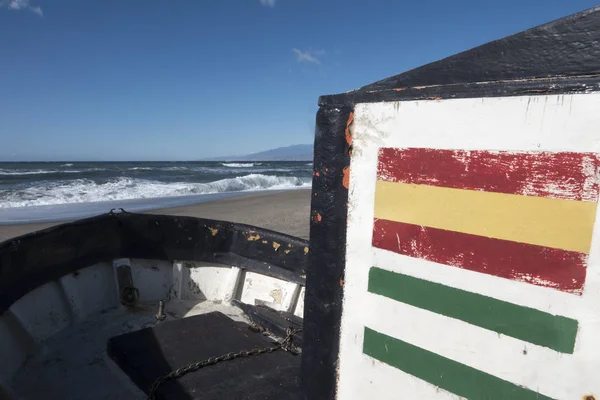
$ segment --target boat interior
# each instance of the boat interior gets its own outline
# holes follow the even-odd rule
[[[104,215],[39,231],[1,244],[2,265],[0,285],[0,338],[0,392],[3,399],[144,399],[299,398],[299,378],[305,273],[308,243],[300,239],[250,226],[201,219],[111,212]],[[192,364],[207,360],[210,364],[164,379],[156,385],[157,379]],[[212,358],[224,355],[233,357],[215,362]]]

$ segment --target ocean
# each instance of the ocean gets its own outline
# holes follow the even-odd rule
[[[54,162],[0,163],[0,224],[53,221],[84,217],[107,212],[112,208],[122,207],[128,211],[137,211],[191,204],[233,196],[252,191],[279,190],[310,188],[312,176],[312,163],[306,162],[270,162]]]

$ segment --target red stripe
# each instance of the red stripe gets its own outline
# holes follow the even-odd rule
[[[375,219],[372,243],[374,247],[409,256],[469,270],[555,289],[580,295],[585,283],[587,255],[583,253],[563,250],[456,232],[379,219]]]
[[[599,181],[596,173],[600,164],[598,156],[594,153],[508,152],[444,150],[417,148],[402,149],[382,148],[379,153],[378,179],[388,181],[515,194],[598,202]]]

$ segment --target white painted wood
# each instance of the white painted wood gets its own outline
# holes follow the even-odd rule
[[[349,194],[349,206],[343,312],[340,343],[338,399],[345,400],[371,398],[457,398],[436,390],[433,386],[369,358],[362,353],[362,335],[366,324],[412,343],[559,399],[581,399],[585,394],[600,394],[600,381],[597,377],[600,370],[600,295],[600,258],[599,217],[596,220],[584,291],[581,297],[428,262],[375,250],[371,247],[377,154],[380,147],[421,147],[443,149],[488,150],[530,150],[600,152],[600,134],[596,131],[600,124],[600,93],[587,94],[378,103],[356,105],[353,129],[353,142]],[[574,355],[565,355],[532,345],[527,345],[528,355],[518,354],[516,340],[461,323],[367,293],[368,270],[373,265],[399,272],[578,319],[579,329]]]
[[[14,374],[26,359],[28,355],[34,352],[38,346],[21,324],[11,312],[7,310],[0,318],[0,382],[3,386],[12,379]]]
[[[157,260],[150,260],[132,259],[131,264],[134,287],[138,288],[140,297],[139,300],[143,302],[150,301],[158,302],[160,300],[166,300],[169,296],[172,285],[173,273],[173,264],[167,261]]]
[[[230,278],[232,268],[224,266],[215,266],[214,264],[198,262],[184,264],[189,270],[189,277],[187,282],[184,282],[183,293],[182,299],[215,300],[223,300],[227,293],[227,289],[226,284]]]
[[[65,328],[71,323],[72,315],[69,304],[67,303],[65,295],[60,285],[55,280],[37,288],[23,297],[13,304],[10,310],[25,329],[35,340],[41,342]]]
[[[232,267],[230,271],[229,275],[224,285],[224,302],[230,303],[234,299],[241,281],[242,273],[242,269],[237,267]]]
[[[305,287],[303,286],[302,285],[299,295],[294,312],[295,315],[301,318],[303,318],[304,314],[304,307],[305,291]]]
[[[119,304],[117,289],[114,283],[115,278],[113,268],[110,263],[104,262],[85,268],[64,276],[60,281],[70,306],[76,317],[83,319],[93,314],[115,307]]]
[[[181,300],[183,291],[183,283],[189,273],[189,269],[185,268],[182,262],[173,262],[173,268],[172,285],[169,294],[169,300]],[[184,273],[187,274],[184,278]]]
[[[294,290],[296,284],[251,272],[245,271],[243,279],[242,291],[238,298],[243,302],[249,304],[257,304],[262,303],[277,310],[283,311],[287,311],[293,298]]]

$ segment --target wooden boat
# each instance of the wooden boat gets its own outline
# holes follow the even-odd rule
[[[19,237],[0,244],[0,391],[3,397],[19,399],[56,398],[91,399],[151,398],[180,399],[461,399],[600,399],[600,257],[599,223],[596,216],[600,185],[600,8],[595,8],[499,40],[343,94],[320,97],[317,118],[311,212],[310,249],[306,241],[263,229],[219,221],[115,212]]]
[[[301,328],[308,241],[250,226],[202,219],[112,212],[104,215],[59,226],[7,241],[0,246],[1,261],[0,302],[3,314],[0,320],[0,375],[4,396],[17,399],[121,399],[146,398],[158,372],[165,375],[171,370],[215,356],[247,350],[268,349],[278,345],[274,337],[286,335],[286,328]],[[253,398],[269,398],[270,394],[289,391],[297,394],[300,359],[292,343],[287,350],[239,361],[236,374],[224,363],[205,370],[207,374],[197,373],[161,385],[155,398],[190,398],[181,384],[201,389],[202,398],[244,398],[246,392],[256,393]],[[293,336],[299,345],[303,333],[297,332]],[[224,380],[223,373],[237,375]],[[239,383],[233,388],[229,379]]]

